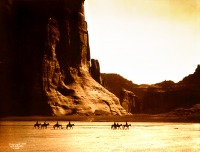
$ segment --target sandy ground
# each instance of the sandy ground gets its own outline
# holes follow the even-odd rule
[[[0,121],[0,134],[1,132],[0,141],[0,151],[5,152],[56,152],[54,151],[61,152],[199,152],[200,150],[200,133],[199,135],[200,123],[188,123],[148,122],[130,122],[131,126],[127,130],[122,129],[118,129],[114,130],[110,127],[113,122],[85,122],[81,121],[71,122],[76,125],[71,129],[66,129],[65,126],[68,122],[64,121],[59,121],[59,123],[63,125],[63,129],[53,129],[53,125],[57,122],[53,121],[48,121],[50,124],[47,129],[38,129],[33,127],[34,121]],[[120,124],[124,124],[124,122],[120,122]]]

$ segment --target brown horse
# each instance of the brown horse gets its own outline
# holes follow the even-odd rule
[[[66,129],[71,128],[69,129],[73,129],[74,124],[67,124]]]
[[[58,122],[53,126],[54,130],[55,128],[59,129],[63,129],[62,126],[62,124],[58,124]]]
[[[34,124],[34,128],[38,127],[37,128],[39,129],[41,125],[42,124],[37,122]]]
[[[122,124],[117,124],[119,123],[116,124],[115,122],[112,126],[111,124],[111,129],[116,130],[117,129],[121,129]]]
[[[132,125],[131,124],[127,124],[127,123],[121,127],[124,129],[130,129],[128,128]]]
[[[46,128],[47,130],[47,126],[50,124],[48,123],[43,123],[45,124],[41,124],[41,129]]]

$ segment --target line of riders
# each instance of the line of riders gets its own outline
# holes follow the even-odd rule
[[[130,129],[128,128],[132,125],[127,123],[127,122],[123,125],[115,122],[113,123],[115,124],[111,125],[111,129],[115,130],[120,129]]]
[[[115,130],[120,129],[130,129],[128,128],[132,125],[127,123],[127,122],[123,125],[115,122],[113,123],[115,124],[111,125],[111,129]],[[44,129],[46,129],[49,124],[50,123],[46,123],[46,120],[43,124],[39,123],[38,122],[37,120],[35,124],[34,123],[34,128],[38,128],[39,130],[39,128]],[[59,124],[57,120],[57,122],[54,126],[53,124],[53,128],[56,129],[56,128],[59,129],[63,129],[62,124]],[[71,128],[69,129],[73,129],[74,124],[71,124],[70,120],[69,122],[66,126],[66,129]]]
[[[46,129],[48,125],[51,125],[48,123],[46,123],[46,120],[42,125],[40,122],[39,124],[37,120],[35,124],[34,123],[34,128],[39,128],[37,129],[41,128],[42,129]],[[57,120],[57,122],[54,126],[53,124],[53,128],[56,129],[56,128],[59,129],[63,129],[62,124],[59,124]],[[73,129],[74,124],[71,124],[70,120],[69,122],[66,126],[66,129],[69,129],[67,128]]]

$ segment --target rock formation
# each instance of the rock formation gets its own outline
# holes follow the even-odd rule
[[[155,114],[160,113],[166,113],[174,110],[175,109],[180,108],[187,109],[192,107],[195,105],[200,104],[200,65],[198,65],[194,73],[187,76],[181,81],[175,84],[173,81],[165,81],[151,85],[137,85],[126,79],[117,74],[101,74],[103,79],[106,83],[107,89],[115,94],[119,98],[122,105],[128,112],[136,113],[140,112],[141,113]],[[131,111],[131,106],[133,109],[133,100],[132,98],[135,94],[140,101],[139,108],[136,103],[136,109],[140,109],[140,111],[135,110]],[[123,90],[123,88],[127,91],[122,91],[120,96],[120,90]]]
[[[122,89],[120,95],[120,102],[122,106],[127,112],[132,113],[139,113],[141,110],[141,103],[136,95],[132,92],[125,89]]]
[[[2,115],[31,115],[35,114],[52,115],[57,115],[82,114],[84,115],[103,114],[121,115],[127,113],[121,106],[118,98],[99,84],[101,78],[97,78],[96,81],[91,77],[90,71],[94,72],[93,68],[100,69],[97,61],[90,67],[91,62],[90,58],[89,37],[87,29],[87,23],[84,14],[84,0],[36,0],[12,0],[14,1],[6,0],[0,2],[1,10],[1,16],[0,21],[4,24],[0,27],[0,31],[4,31],[0,41],[10,41],[1,46],[0,71],[3,71],[0,78],[3,84],[0,91],[5,95],[1,96],[2,106],[0,110]],[[98,72],[94,74],[98,76]]]
[[[187,76],[181,81],[177,83],[175,83],[171,81],[164,81],[160,83],[155,84],[154,86],[150,86],[145,93],[143,100],[143,112],[148,113],[159,113],[168,112],[178,108],[189,108],[196,104],[200,104],[200,66],[198,65],[194,73]]]
[[[103,73],[105,74],[101,74],[103,84],[108,90],[116,95],[120,100],[120,102],[122,106],[127,112],[132,113],[140,113],[141,111],[142,105],[141,96],[143,96],[139,93],[142,92],[137,90],[139,85],[137,85],[117,74],[107,74]],[[135,94],[136,92],[137,94],[137,95]],[[140,98],[139,97],[137,96],[140,96]]]
[[[100,65],[98,60],[92,59],[91,60],[91,75],[95,81],[96,80],[99,84],[102,84],[101,76],[100,69]]]

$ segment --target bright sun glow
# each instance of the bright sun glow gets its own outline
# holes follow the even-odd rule
[[[88,22],[89,40],[92,58],[98,59],[100,63],[102,73],[117,73],[137,84],[143,84],[141,83],[151,84],[167,80],[172,80],[177,82],[189,74],[193,73],[200,60],[200,0],[138,0],[85,0],[85,9],[86,21]]]

